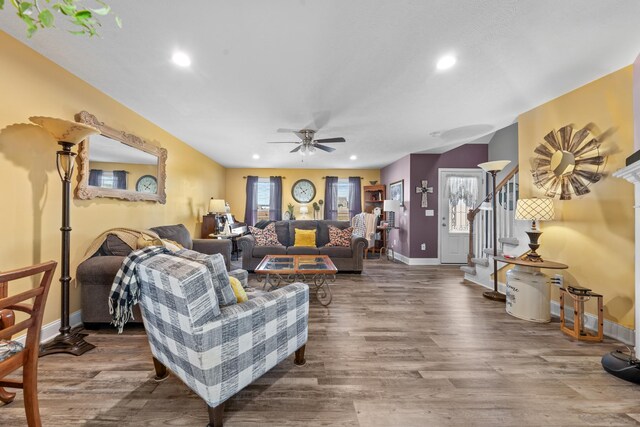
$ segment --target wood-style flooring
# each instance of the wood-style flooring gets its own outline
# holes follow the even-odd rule
[[[305,367],[294,366],[293,355],[226,403],[225,426],[546,426],[636,425],[640,420],[640,387],[606,374],[600,366],[600,357],[621,345],[607,338],[603,344],[578,343],[561,334],[557,320],[549,324],[528,323],[505,314],[504,304],[484,299],[479,286],[464,283],[457,267],[408,266],[387,261],[367,260],[363,275],[339,275],[333,287],[333,303],[326,309],[312,299]],[[98,347],[84,356],[50,355],[39,360],[39,401],[44,426],[205,426],[208,420],[205,404],[174,376],[161,383],[154,382],[151,356],[143,329],[131,329],[121,336],[109,329],[92,332],[87,339]],[[25,426],[21,391],[13,404],[0,406],[0,426]]]

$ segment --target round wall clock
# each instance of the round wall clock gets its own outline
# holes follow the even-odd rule
[[[157,180],[154,176],[150,175],[145,175],[140,177],[137,182],[135,187],[137,192],[156,194],[157,192]]]
[[[300,179],[293,184],[292,191],[292,195],[295,201],[299,203],[308,203],[314,199],[316,194],[316,190],[314,184],[310,181],[306,179]]]

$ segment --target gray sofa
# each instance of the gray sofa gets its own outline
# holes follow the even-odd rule
[[[275,221],[275,227],[279,242],[284,246],[256,246],[254,236],[246,235],[238,238],[238,244],[242,252],[242,268],[253,272],[265,255],[283,255],[287,254],[314,255],[328,255],[336,266],[339,272],[351,272],[360,273],[363,268],[364,249],[369,245],[365,238],[357,237],[352,237],[351,247],[324,247],[329,241],[329,224],[344,230],[351,224],[347,221],[315,220],[295,220],[291,221]],[[316,247],[295,247],[295,228],[308,230],[316,229]]]
[[[89,327],[95,324],[111,323],[111,318],[108,307],[108,299],[113,281],[124,258],[133,250],[121,240],[114,235],[109,235],[100,249],[90,258],[81,263],[77,269],[76,277],[81,290],[82,322]],[[182,223],[177,225],[163,226],[150,228],[162,238],[172,240],[180,244],[185,248],[206,254],[222,253],[228,271],[230,270],[231,248],[233,243],[229,240],[209,239],[192,239],[186,227]],[[137,305],[134,309],[134,319],[128,323],[142,323],[139,310]]]

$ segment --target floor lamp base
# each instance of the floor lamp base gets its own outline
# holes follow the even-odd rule
[[[499,291],[485,291],[487,292],[483,292],[483,296],[488,299],[496,301],[500,301],[505,302],[506,300],[506,295],[498,292]]]
[[[57,336],[51,341],[45,344],[41,345],[39,357],[41,357],[57,353],[64,353],[79,356],[95,348],[95,346],[85,341],[84,338],[87,334],[76,332],[78,331],[72,330],[67,333],[62,333]]]

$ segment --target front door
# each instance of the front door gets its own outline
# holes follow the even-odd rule
[[[467,218],[468,210],[475,208],[484,195],[483,187],[483,171],[478,169],[439,169],[439,223],[440,263],[462,264],[466,263],[469,245],[469,224]]]

